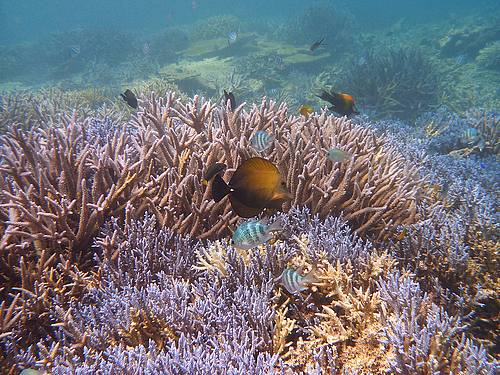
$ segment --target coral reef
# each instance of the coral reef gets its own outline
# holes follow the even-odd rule
[[[376,53],[372,51],[364,54],[365,62],[361,64],[353,63],[340,79],[338,84],[342,91],[350,94],[362,108],[374,111],[378,116],[405,119],[414,119],[420,114],[427,111],[436,106],[439,93],[438,80],[432,63],[416,48],[398,48],[389,48],[384,52]]]
[[[234,110],[197,96],[184,102],[168,91],[161,97],[141,95],[139,112],[127,123],[108,117],[59,115],[25,130],[14,121],[5,124],[7,131],[1,138],[1,191],[0,292],[5,302],[0,307],[0,357],[5,373],[29,367],[59,373],[99,372],[111,367],[127,371],[134,366],[162,371],[286,373],[361,372],[420,373],[426,371],[467,371],[479,367],[483,373],[494,373],[500,366],[490,355],[498,355],[499,299],[498,269],[500,210],[493,196],[499,181],[469,167],[473,160],[444,154],[426,154],[433,135],[443,133],[442,128],[475,125],[485,136],[496,137],[496,114],[472,109],[465,119],[445,111],[420,117],[418,125],[424,131],[409,136],[411,127],[397,121],[370,122],[365,115],[353,121],[332,116],[326,110],[300,117],[288,116],[288,106],[265,100],[247,110],[244,102]],[[277,214],[286,228],[272,241],[251,251],[239,251],[229,245],[230,230],[241,223],[225,200],[213,202],[210,188],[202,184],[208,166],[218,162],[227,164],[226,180],[245,159],[259,155],[276,164],[294,198]],[[302,293],[290,295],[278,281],[285,269],[314,271],[319,281]],[[262,154],[249,147],[253,134],[261,129],[276,136],[276,141]],[[338,147],[351,157],[346,163],[332,163],[324,154]],[[450,179],[447,195],[434,194],[430,184],[441,184]]]

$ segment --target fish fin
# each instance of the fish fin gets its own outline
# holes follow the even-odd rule
[[[127,101],[127,97],[123,94],[120,93],[121,97],[126,101]]]
[[[220,201],[227,195],[231,192],[230,188],[222,178],[218,175],[216,175],[212,184],[212,196],[215,202],[219,202]]]
[[[270,172],[279,173],[277,167],[269,161],[265,159],[258,157],[253,157],[243,162],[237,169],[233,175],[230,183],[232,187],[238,181],[250,174],[265,172]]]
[[[233,211],[240,217],[249,218],[257,216],[262,210],[262,208],[255,208],[249,207],[245,205],[234,196],[230,194],[229,198],[232,206]]]

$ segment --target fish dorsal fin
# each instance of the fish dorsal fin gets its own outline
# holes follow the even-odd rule
[[[241,202],[233,195],[229,195],[229,199],[233,210],[238,216],[246,218],[249,218],[257,216],[262,210],[262,208],[255,208],[249,207],[245,205]]]
[[[253,157],[243,162],[237,169],[233,175],[230,182],[230,186],[232,186],[245,177],[251,174],[258,173],[266,172],[270,172],[279,173],[277,167],[269,161],[265,159],[258,157]]]

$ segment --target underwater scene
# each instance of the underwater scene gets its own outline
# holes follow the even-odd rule
[[[179,0],[44,2],[5,0],[0,8],[0,309],[0,373],[12,375],[71,374],[500,374],[500,4],[496,1],[303,1]]]

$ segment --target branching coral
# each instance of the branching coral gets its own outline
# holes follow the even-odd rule
[[[439,91],[437,78],[432,63],[423,56],[418,48],[392,48],[383,53],[377,54],[373,52],[367,53],[365,64],[354,64],[340,80],[339,85],[343,91],[353,96],[361,107],[376,111],[383,116],[406,119],[414,119],[421,113],[435,107]]]

